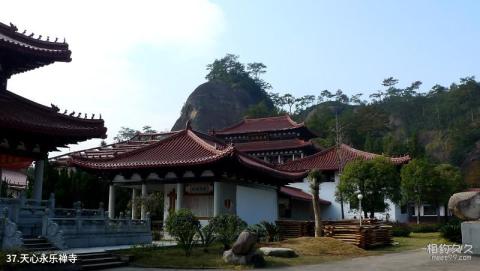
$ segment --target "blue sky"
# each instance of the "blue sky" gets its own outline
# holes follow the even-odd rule
[[[318,94],[324,89],[334,90],[341,89],[348,94],[363,93],[368,94],[380,88],[381,81],[390,75],[399,78],[401,87],[417,79],[423,82],[422,90],[427,90],[436,83],[447,86],[461,77],[472,75],[479,77],[480,1],[262,1],[247,0],[237,1],[209,1],[205,0],[157,1],[140,0],[136,2],[107,0],[101,2],[89,1],[74,1],[67,7],[59,0],[46,0],[40,4],[35,1],[12,1],[1,8],[7,12],[0,14],[0,20],[5,23],[12,21],[22,30],[26,28],[37,33],[65,36],[73,52],[73,63],[59,63],[21,75],[14,76],[9,84],[11,90],[44,104],[56,103],[59,107],[83,112],[102,113],[108,127],[110,141],[122,125],[138,129],[146,123],[159,130],[169,130],[178,116],[183,103],[194,88],[204,82],[205,65],[229,53],[238,54],[243,62],[262,62],[269,67],[264,79],[271,83],[275,92],[288,92],[295,95]],[[70,150],[97,145],[96,140],[74,146]]]

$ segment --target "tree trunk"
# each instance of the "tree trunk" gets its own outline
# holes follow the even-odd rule
[[[437,219],[436,217],[437,223],[438,223],[442,222],[440,220],[441,217],[440,216],[440,204],[436,203],[436,211]]]
[[[370,213],[370,217],[368,218],[373,219],[374,217],[374,211],[371,211]]]
[[[420,224],[420,204],[418,203],[416,204],[417,214],[417,224]]]
[[[364,209],[363,211],[364,215],[363,213],[363,219],[369,218],[368,217],[368,211]]]
[[[313,200],[312,198],[315,223],[315,237],[321,237],[322,235],[322,228],[321,213],[319,201],[319,187],[318,180],[315,179],[313,184],[312,194]]]

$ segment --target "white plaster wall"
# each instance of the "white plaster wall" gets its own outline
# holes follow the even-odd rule
[[[250,187],[237,185],[236,192],[236,212],[239,217],[249,224],[255,224],[264,221],[273,222],[278,219],[278,206],[277,191],[275,188],[259,187]]]
[[[337,202],[335,198],[335,194],[339,181],[339,176],[337,171],[334,178],[335,182],[325,182],[320,184],[320,188],[319,195],[321,199],[327,200],[331,202],[331,205],[322,210],[322,219],[327,220],[342,220],[341,206],[340,202]],[[388,204],[389,202],[390,210],[384,213],[375,213],[375,216],[380,219],[385,219],[387,212],[389,215],[389,220],[391,221],[408,222],[408,214],[401,214],[400,206],[394,205],[390,200],[386,200]],[[355,216],[358,217],[358,210],[350,208],[350,204],[348,202],[344,202],[343,206],[345,219],[353,219]],[[289,186],[301,189],[306,193],[310,193],[310,186],[308,180],[304,178],[304,181],[300,183],[294,183],[289,185]]]

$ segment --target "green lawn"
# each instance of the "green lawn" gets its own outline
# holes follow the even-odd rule
[[[452,244],[452,242],[447,240],[442,237],[438,231],[433,233],[411,233],[409,237],[394,237],[394,242],[398,243],[398,244],[386,247],[382,247],[371,250],[374,252],[386,253],[391,252],[400,252],[408,250],[412,250],[422,248],[426,248],[428,244]]]
[[[295,258],[287,258],[265,257],[267,263],[267,267],[292,266],[315,264],[357,257],[375,255],[386,253],[399,252],[416,249],[423,248],[432,243],[441,244],[450,244],[452,243],[442,238],[439,233],[412,233],[410,237],[395,237],[393,241],[399,244],[391,246],[378,248],[366,251],[357,248],[343,243],[339,245],[335,242],[341,242],[330,238],[316,239],[292,239],[279,243],[272,243],[272,246],[276,246],[291,247],[301,255]],[[209,248],[208,252],[204,252],[203,248],[198,247],[194,249],[190,257],[185,256],[183,250],[176,247],[141,247],[118,251],[121,254],[134,256],[131,264],[135,266],[165,268],[211,268],[234,269],[251,269],[251,266],[235,266],[224,263],[222,256],[222,246],[219,244],[214,244]]]

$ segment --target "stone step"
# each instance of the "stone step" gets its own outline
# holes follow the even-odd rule
[[[96,270],[100,269],[113,268],[121,266],[125,266],[129,263],[121,260],[120,257],[116,256],[111,253],[107,252],[93,252],[91,253],[83,253],[77,254],[78,259],[78,263],[82,270]]]
[[[114,262],[106,262],[102,263],[90,264],[83,265],[81,266],[81,270],[98,270],[103,269],[119,267],[128,265],[126,264],[128,263],[120,261],[116,261]]]
[[[96,258],[87,258],[79,259],[79,260],[82,264],[91,264],[105,262],[114,262],[119,261],[118,257],[112,256],[108,257]]]
[[[89,253],[83,253],[77,254],[78,259],[83,259],[98,258],[107,257],[112,255],[111,253],[105,252],[93,252]]]
[[[34,247],[38,247],[53,246],[48,242],[40,242],[36,243],[24,243],[24,246],[27,248]]]

